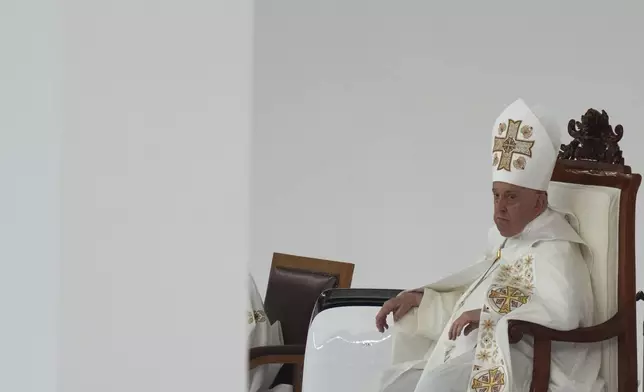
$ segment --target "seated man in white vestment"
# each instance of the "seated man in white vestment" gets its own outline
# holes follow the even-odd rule
[[[249,275],[248,289],[249,289],[247,317],[248,349],[263,346],[283,345],[283,340],[280,322],[278,321],[271,324],[266,315],[262,299],[255,282],[253,278]],[[249,392],[292,392],[293,389],[291,385],[281,384],[271,388],[273,382],[279,371],[282,366],[281,364],[269,364],[262,365],[250,370],[249,375]]]
[[[382,333],[388,326],[386,320],[388,314],[393,313],[393,365],[383,376],[380,390],[390,392],[527,392],[530,388],[533,353],[531,337],[527,337],[515,344],[508,343],[508,320],[524,320],[560,330],[569,330],[592,325],[594,303],[589,270],[581,251],[585,244],[577,233],[574,216],[554,209],[548,203],[547,191],[560,144],[560,130],[544,116],[538,116],[520,99],[507,107],[493,126],[491,163],[493,167],[494,226],[489,233],[489,247],[483,259],[467,269],[431,285],[402,293],[384,304],[376,318],[376,326]],[[579,391],[603,391],[603,382],[599,378],[600,346],[591,344],[553,343],[549,392]]]

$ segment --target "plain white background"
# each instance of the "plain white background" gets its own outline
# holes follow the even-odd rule
[[[53,1],[45,0],[0,1],[0,391],[39,392],[54,391],[57,377],[57,337],[60,236],[60,145],[62,129],[60,100],[61,94],[61,38],[58,27],[59,18]]]
[[[0,2],[0,273],[0,390],[10,392],[112,392],[241,391],[246,387],[245,354],[246,267],[249,247],[248,209],[252,57],[252,5],[251,1],[88,0],[12,0]]]
[[[578,1],[554,2],[467,2],[334,0],[322,1],[276,0],[256,2],[254,120],[251,221],[252,243],[250,268],[261,291],[265,289],[272,251],[355,262],[354,287],[410,288],[429,283],[474,262],[481,254],[492,219],[490,143],[493,122],[507,104],[522,96],[528,103],[548,106],[564,130],[570,118],[578,119],[590,107],[607,110],[613,125],[624,124],[625,136],[621,144],[626,162],[637,172],[644,173],[643,137],[644,82],[641,71],[644,64],[644,26],[638,21],[644,10],[637,2],[592,4]],[[644,259],[644,217],[637,219],[639,259]],[[638,272],[638,284],[644,289],[644,266]]]

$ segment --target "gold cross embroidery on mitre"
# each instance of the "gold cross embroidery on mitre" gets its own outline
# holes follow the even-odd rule
[[[501,154],[497,168],[497,170],[502,170],[511,171],[511,161],[514,154],[520,154],[529,157],[531,157],[534,141],[529,141],[517,140],[518,131],[522,122],[521,120],[515,121],[509,119],[508,122],[507,132],[505,137],[495,137],[493,149],[493,153],[500,152]]]

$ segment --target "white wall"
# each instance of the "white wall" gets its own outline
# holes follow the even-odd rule
[[[55,2],[50,0],[5,0],[0,3],[0,391],[25,392],[51,392],[57,380],[57,333],[60,226],[60,158],[59,154],[61,126],[59,99],[61,89],[60,72],[61,43]]]
[[[355,262],[354,286],[405,288],[425,284],[473,262],[481,253],[491,221],[489,138],[494,118],[517,97],[549,106],[563,126],[592,107],[607,110],[613,124],[623,123],[626,135],[621,144],[627,164],[644,173],[642,121],[640,114],[644,108],[644,79],[640,76],[644,57],[644,26],[638,21],[642,5],[613,3],[594,7],[585,2],[466,2],[335,0],[325,1],[274,0],[256,3],[255,94],[252,181],[252,251],[250,268],[261,290],[265,289],[272,252],[277,251]],[[638,255],[643,259],[644,236],[639,234]],[[638,273],[640,287],[644,287],[644,267]],[[644,232],[640,216],[637,230]]]
[[[251,104],[252,10],[251,1],[162,1],[13,0],[0,2],[0,301],[0,391],[22,392],[181,391],[243,390],[245,386],[245,268],[248,258],[248,200]]]
[[[59,392],[193,391],[242,390],[245,386],[245,267],[248,257],[248,185],[252,36],[252,12],[251,1],[65,0],[65,128],[62,154],[62,208],[61,339]]]

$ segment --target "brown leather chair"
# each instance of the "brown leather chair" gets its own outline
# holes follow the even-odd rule
[[[327,289],[340,288],[350,288],[355,264],[278,253],[274,253],[264,304],[267,317],[271,323],[276,321],[280,321],[284,340],[284,346],[268,346],[252,348],[250,352],[250,368],[269,363],[284,363],[273,385],[282,384],[292,384],[296,392],[301,388],[301,372],[304,360],[304,354],[310,319],[318,297]]]

